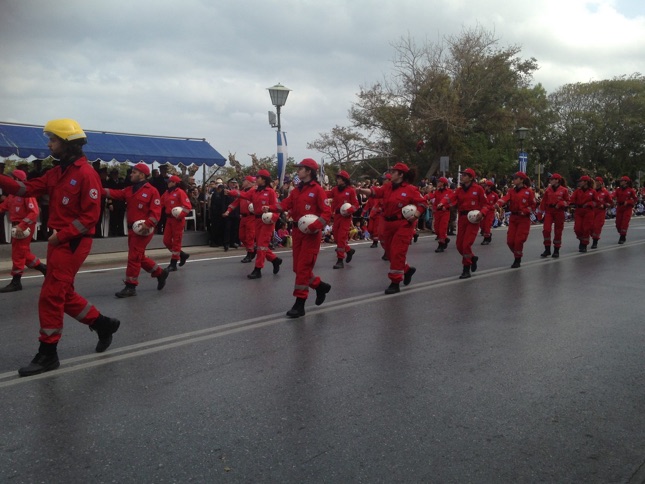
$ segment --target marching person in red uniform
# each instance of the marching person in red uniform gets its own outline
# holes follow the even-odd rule
[[[265,260],[271,262],[273,266],[273,275],[279,272],[282,259],[275,255],[269,246],[275,230],[275,224],[279,217],[278,208],[278,199],[276,194],[271,186],[272,180],[269,170],[261,169],[256,176],[256,188],[248,191],[225,190],[225,194],[245,199],[251,203],[254,207],[255,229],[255,244],[257,253],[254,270],[247,277],[250,279],[257,279],[262,277],[261,270],[264,266]],[[269,224],[263,218],[264,213],[273,213]],[[232,203],[223,215],[228,217]]]
[[[512,181],[513,187],[496,203],[501,207],[507,205],[511,215],[510,214],[507,236],[507,244],[514,256],[514,262],[510,268],[519,268],[521,264],[521,259],[523,255],[523,247],[529,235],[531,224],[530,216],[536,206],[535,195],[533,190],[530,186],[531,182],[527,175],[523,172],[516,172]]]
[[[12,248],[12,281],[6,286],[0,289],[0,293],[14,292],[22,289],[21,279],[25,266],[37,270],[46,276],[46,267],[35,255],[31,253],[30,246],[39,212],[37,201],[35,197],[21,197],[10,194],[0,205],[0,216],[8,211],[11,224],[16,230],[15,236],[11,238]],[[11,175],[14,180],[25,182],[28,177],[24,171],[15,169]]]
[[[48,145],[53,157],[59,160],[59,164],[41,176],[22,182],[0,174],[0,188],[7,193],[23,197],[50,196],[48,227],[54,231],[48,240],[47,257],[47,269],[38,304],[40,324],[39,350],[29,365],[18,370],[20,376],[29,376],[53,370],[60,366],[57,351],[57,346],[63,331],[64,314],[68,314],[97,333],[99,340],[94,351],[103,352],[111,345],[113,334],[119,329],[120,321],[103,315],[91,304],[74,290],[74,278],[91,249],[93,234],[100,215],[101,191],[101,182],[98,174],[89,163],[82,150],[87,141],[86,135],[77,122],[71,119],[56,119],[48,122],[43,129],[49,140]]]
[[[634,206],[637,200],[637,196],[636,192],[632,187],[630,177],[624,176],[619,179],[619,186],[614,191],[613,197],[616,204],[616,228],[620,236],[618,243],[622,244],[626,241],[626,237]]]
[[[167,269],[168,272],[176,271],[178,262],[180,267],[185,264],[190,255],[182,250],[182,243],[184,230],[186,222],[185,219],[192,209],[192,205],[189,198],[185,192],[181,187],[182,181],[177,175],[171,175],[167,182],[167,189],[161,197],[161,202],[166,218],[163,240],[164,245],[171,253],[171,257],[170,264]],[[173,208],[179,208],[174,212],[173,214]]]
[[[378,234],[380,217],[379,216],[380,212],[382,209],[381,201],[370,197],[363,207],[368,217],[368,222],[367,229],[371,237],[372,241],[370,248],[377,248],[378,246],[379,238]]]
[[[451,198],[451,205],[455,206],[458,212],[458,227],[456,244],[458,252],[462,255],[462,273],[459,279],[463,279],[471,277],[471,271],[475,272],[477,268],[478,257],[473,254],[472,250],[472,246],[477,237],[480,222],[487,214],[491,209],[489,205],[483,188],[475,182],[476,173],[473,169],[468,168],[461,172],[461,181],[460,186],[456,189]],[[468,213],[474,210],[480,211],[474,223],[469,221],[468,217]]]
[[[122,298],[137,296],[136,288],[139,284],[138,277],[142,268],[154,278],[157,278],[157,289],[161,290],[165,286],[169,272],[163,269],[153,260],[145,255],[145,249],[153,237],[156,226],[161,216],[162,210],[160,197],[157,189],[146,180],[150,174],[150,168],[144,163],[138,163],[133,167],[130,177],[132,185],[122,189],[103,189],[104,196],[118,200],[125,200],[127,205],[126,210],[126,217],[128,228],[128,258],[126,271],[125,286],[121,291],[115,293],[115,297]],[[140,220],[144,220],[144,224],[147,231],[147,235],[139,235],[133,231],[133,224]]]
[[[595,199],[595,191],[592,187],[592,181],[589,176],[585,175],[578,180],[578,187],[571,196],[570,203],[576,206],[574,217],[574,231],[579,241],[579,252],[587,252],[587,248],[593,227],[594,219],[594,209],[596,204]]]
[[[327,191],[326,194],[331,200],[331,208],[333,215],[333,221],[332,232],[337,245],[336,251],[337,261],[333,268],[339,269],[344,267],[344,259],[350,263],[356,250],[349,246],[349,233],[352,226],[352,215],[359,207],[355,189],[351,185],[350,177],[347,171],[341,170],[336,176],[337,186],[331,190]],[[351,206],[345,213],[341,213],[341,207],[348,202]]]
[[[484,239],[480,245],[489,245],[492,240],[492,228],[495,216],[497,203],[500,197],[495,189],[494,183],[490,180],[486,180],[484,188],[486,197],[490,210],[482,220],[480,224],[480,228]]]
[[[595,178],[595,198],[596,205],[594,209],[594,221],[591,234],[592,240],[591,249],[597,249],[602,229],[605,223],[607,211],[613,204],[613,199],[611,194],[605,187],[603,178],[599,176]]]
[[[311,287],[316,291],[315,305],[322,305],[331,288],[330,284],[323,282],[313,271],[320,248],[322,238],[320,232],[331,219],[331,210],[324,190],[317,181],[318,163],[310,158],[305,158],[297,165],[297,172],[300,182],[279,205],[283,211],[288,211],[296,223],[305,215],[314,215],[319,218],[309,226],[306,233],[299,229],[294,229],[292,233],[293,263],[293,269],[296,275],[293,294],[296,298],[294,305],[286,314],[291,318],[296,318],[305,315],[305,303]]]
[[[385,294],[392,294],[400,292],[400,282],[406,285],[410,284],[412,277],[416,271],[415,267],[409,266],[406,259],[409,246],[414,235],[417,221],[420,216],[427,208],[426,200],[420,193],[417,187],[413,185],[415,174],[406,164],[398,162],[390,170],[391,182],[381,187],[364,188],[359,190],[363,194],[383,200],[383,227],[381,233],[381,239],[390,263],[390,269],[388,275],[391,282],[389,287],[385,290]],[[408,205],[416,205],[416,211],[411,219],[406,219],[402,213],[402,208]]]
[[[435,191],[427,195],[427,199],[432,201],[432,205],[434,222],[434,230],[437,235],[438,246],[435,250],[436,253],[444,252],[447,247],[450,240],[447,236],[450,217],[450,200],[453,195],[453,191],[449,187],[449,182],[447,178],[441,176],[437,183],[437,187]]]
[[[561,175],[554,173],[549,177],[549,187],[545,190],[540,203],[540,209],[544,214],[543,226],[544,252],[539,255],[542,257],[547,257],[551,255],[551,235],[552,225],[554,230],[553,245],[553,258],[558,258],[560,249],[562,242],[562,236],[565,220],[565,212],[569,204],[569,193],[564,180]]]
[[[255,214],[251,212],[249,206],[252,203],[247,198],[241,197],[237,197],[233,201],[226,209],[229,214],[238,207],[240,212],[239,239],[241,243],[246,249],[246,256],[240,261],[243,263],[250,263],[256,257],[255,236],[255,225],[256,221]],[[256,178],[251,176],[246,176],[242,182],[242,192],[249,192],[255,187]]]

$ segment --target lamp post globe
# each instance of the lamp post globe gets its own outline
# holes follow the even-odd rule
[[[269,92],[271,99],[272,104],[276,107],[277,113],[277,127],[278,131],[281,131],[281,126],[280,115],[281,107],[285,105],[288,96],[291,89],[287,88],[279,83],[271,87],[267,88]]]

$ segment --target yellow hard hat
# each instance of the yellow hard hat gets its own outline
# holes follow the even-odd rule
[[[88,138],[80,126],[75,120],[67,118],[57,119],[47,122],[44,128],[44,132],[46,136],[55,135],[66,141],[83,140]]]

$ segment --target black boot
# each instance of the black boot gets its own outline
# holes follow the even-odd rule
[[[317,288],[316,289],[316,296],[315,305],[319,306],[325,301],[327,293],[331,290],[331,285],[327,283],[321,281]]]
[[[463,266],[463,270],[461,275],[460,275],[459,279],[463,279],[470,278],[471,276],[470,266]]]
[[[180,267],[184,266],[187,260],[190,256],[191,255],[180,250],[180,260],[178,265]]]
[[[477,270],[478,266],[477,264],[478,260],[478,256],[473,256],[472,259],[471,267],[471,271],[474,272]]]
[[[47,267],[45,264],[41,263],[40,263],[33,268],[36,270],[37,270],[43,274],[43,276],[46,276]]]
[[[515,257],[514,262],[511,266],[511,268],[519,268],[521,264],[521,258],[516,258]]]
[[[177,271],[177,260],[171,258],[169,266],[165,269],[169,272],[172,272]]]
[[[247,253],[245,257],[241,260],[241,263],[250,263],[253,259],[253,254],[255,253],[247,251]]]
[[[448,238],[446,238],[444,242],[444,249],[447,249],[448,244],[450,243],[450,239]]]
[[[559,247],[554,247],[552,258],[559,258]]]
[[[389,261],[389,259],[387,255],[387,254],[384,253],[382,257],[380,258],[385,261]]]
[[[90,330],[96,332],[99,340],[94,351],[100,353],[104,352],[111,344],[112,340],[112,335],[117,332],[120,326],[120,321],[114,318],[110,318],[100,314],[93,324],[89,326]]]
[[[162,270],[161,274],[157,277],[157,290],[161,290],[165,287],[167,279],[170,273],[166,270]]]
[[[258,279],[262,277],[261,270],[260,268],[255,267],[252,273],[248,274],[247,277],[247,278],[252,279]]]
[[[413,242],[415,243],[417,242],[419,237],[419,233],[417,232],[416,231],[413,237]]]
[[[280,270],[280,266],[282,263],[283,262],[281,258],[277,257],[272,261],[273,269],[273,274],[277,274]]]
[[[399,293],[400,291],[400,287],[398,283],[396,283],[392,282],[385,291],[385,294],[392,294]]]
[[[489,236],[485,237],[481,244],[482,245],[489,245],[491,243],[492,237],[487,237]]]
[[[356,251],[353,248],[349,250],[346,255],[346,262],[349,263],[350,263]]]
[[[618,244],[624,244],[626,240],[626,236],[624,235],[620,235],[619,239]]]
[[[57,353],[57,343],[45,343],[41,342],[38,352],[28,366],[20,368],[18,372],[21,377],[30,376],[57,369],[60,365]]]
[[[297,318],[305,315],[305,308],[304,308],[306,300],[305,298],[297,298],[293,306],[286,314],[290,318]]]
[[[333,267],[333,269],[340,269],[344,268],[344,264],[343,259],[338,258],[336,263]]]
[[[545,249],[540,255],[540,257],[547,257],[551,255],[551,248],[552,247],[544,245]]]
[[[22,290],[21,279],[21,275],[14,275],[11,282],[6,286],[0,289],[0,293],[5,293],[18,291]]]
[[[136,286],[132,284],[126,283],[124,288],[120,291],[116,293],[115,292],[115,296],[119,298],[123,298],[132,297],[137,295],[136,290]]]
[[[590,248],[593,249],[597,249],[598,247],[598,243],[599,239],[593,239],[593,240],[592,244]]]
[[[378,242],[377,240],[373,240],[372,245],[371,243],[370,248],[377,248],[378,246]]]
[[[579,247],[579,252],[584,253],[588,252],[587,251],[587,245],[582,243],[581,243]]]
[[[408,272],[407,270],[404,274],[403,284],[406,286],[409,285],[412,279],[412,277],[415,273],[417,268],[413,267],[409,267]]]
[[[435,248],[435,253],[440,253],[444,252],[445,248],[445,244],[440,242],[437,248],[436,250]]]

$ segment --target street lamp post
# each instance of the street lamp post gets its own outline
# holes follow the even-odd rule
[[[290,89],[278,83],[268,89],[271,99],[272,104],[276,107],[277,115],[277,124],[274,124],[271,117],[272,113],[269,113],[270,122],[272,127],[277,127],[277,149],[278,171],[278,183],[280,187],[283,184],[286,164],[287,160],[287,144],[286,139],[281,130],[281,120],[280,116],[281,112],[281,107],[285,105]]]
[[[526,173],[527,167],[528,157],[524,150],[523,143],[527,136],[529,130],[528,128],[520,127],[515,130],[516,135],[520,142],[519,165],[519,170]]]

